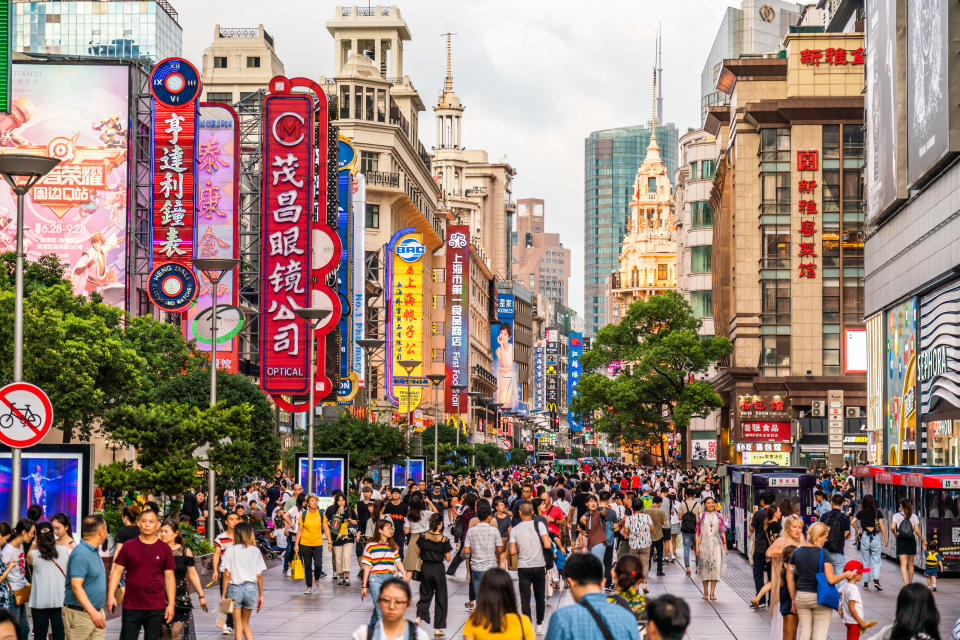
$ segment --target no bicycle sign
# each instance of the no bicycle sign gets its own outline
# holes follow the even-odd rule
[[[38,387],[29,383],[20,382],[9,384],[0,389],[0,442],[14,448],[26,448],[37,444],[50,430],[53,420],[53,408],[49,397]]]

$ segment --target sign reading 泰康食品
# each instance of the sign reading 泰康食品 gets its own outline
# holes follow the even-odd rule
[[[468,386],[469,366],[469,307],[470,233],[469,225],[448,225],[447,230],[446,263],[446,292],[448,329],[446,338],[445,361],[446,372],[445,397],[447,413],[466,413],[466,397],[464,393],[457,392],[451,387],[458,385]]]

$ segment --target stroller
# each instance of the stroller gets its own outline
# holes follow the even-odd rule
[[[265,559],[270,560],[281,558],[283,554],[283,550],[278,547],[272,546],[266,536],[261,533],[256,533],[255,536],[257,546],[261,551]]]
[[[551,538],[551,544],[553,555],[553,567],[547,573],[551,585],[554,591],[558,592],[562,590],[564,583],[563,576],[563,570],[568,554],[564,553],[556,538]]]

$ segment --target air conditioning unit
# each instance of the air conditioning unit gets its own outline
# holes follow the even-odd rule
[[[859,418],[861,414],[859,407],[852,406],[845,408],[845,418]]]
[[[826,412],[826,402],[821,400],[817,400],[811,402],[811,416],[816,417],[824,417]]]

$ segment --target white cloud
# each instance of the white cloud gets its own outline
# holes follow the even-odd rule
[[[680,132],[699,125],[699,74],[728,2],[717,0],[676,0],[670,3],[647,0],[612,0],[588,3],[570,0],[419,0],[397,3],[414,37],[404,48],[405,73],[410,76],[428,109],[420,118],[422,141],[428,148],[433,144],[432,107],[442,86],[445,70],[444,31],[454,32],[454,86],[464,105],[464,145],[487,150],[492,161],[505,157],[518,170],[513,197],[544,197],[548,231],[557,231],[574,256],[569,299],[574,309],[583,310],[583,139],[593,130],[643,123],[650,119],[651,74],[658,23],[663,28],[664,121],[677,123]],[[332,76],[333,42],[324,24],[334,17],[336,3],[305,0],[277,0],[267,3],[257,0],[173,0],[184,29],[184,56],[199,65],[203,51],[211,42],[214,24],[239,27],[262,24],[273,37],[288,76]]]

